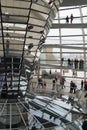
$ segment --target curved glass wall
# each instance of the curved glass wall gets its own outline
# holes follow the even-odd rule
[[[62,72],[62,70],[65,70],[65,74],[63,76],[70,79],[71,81],[73,78],[73,71],[76,71],[77,73],[77,75],[75,77],[79,79],[79,83],[81,80],[82,79],[86,79],[87,75],[87,56],[86,52],[87,48],[86,49],[87,45],[87,28],[86,21],[87,17],[86,12],[87,6],[85,5],[82,6],[60,7],[59,6],[59,10],[54,21],[53,20],[53,25],[48,35],[45,43],[43,52],[42,53],[46,52],[46,56],[48,56],[50,61],[53,59],[52,54],[54,57],[54,65],[56,65],[54,68],[53,66],[53,73],[55,69],[56,68],[58,68],[56,69],[58,72]],[[70,66],[68,66],[68,60],[69,58],[72,62],[72,65]],[[78,60],[78,66],[76,69],[75,66],[75,60]],[[66,23],[66,19],[67,15],[69,17],[69,21],[70,22]],[[73,15],[73,20],[71,24],[71,19],[70,17],[72,13]],[[64,61],[64,62],[61,66],[61,59],[65,60]],[[51,48],[50,52],[49,50],[48,52],[48,48]],[[41,58],[41,62],[43,60],[42,56]],[[57,66],[58,63],[58,67],[56,67],[56,66]],[[48,70],[46,71],[49,71],[49,67]],[[45,68],[43,67],[42,67],[43,69]],[[49,52],[49,57],[48,55]],[[80,61],[83,60],[82,62]],[[83,64],[82,66],[80,65]],[[48,60],[47,58],[46,60]],[[67,72],[68,70],[68,74]],[[50,65],[50,62],[49,63]],[[51,69],[51,66],[50,67]]]
[[[82,102],[79,101],[72,97],[61,95],[59,88],[56,87],[56,93],[52,87],[52,83],[50,79],[53,79],[57,75],[59,79],[64,77],[68,79],[72,78],[73,69],[77,72],[82,72],[82,74],[76,75],[75,74],[73,78],[77,78],[82,79],[86,78],[86,28],[83,27],[84,19],[86,19],[86,15],[83,15],[84,10],[83,9],[87,6],[75,7],[68,7],[70,8],[62,7],[59,8],[59,4],[63,1],[57,0],[33,0],[29,1],[11,0],[6,1],[1,0],[0,3],[1,9],[0,7],[1,16],[0,23],[1,33],[0,38],[1,36],[0,45],[0,80],[1,86],[0,93],[0,129],[21,129],[32,130],[39,129],[43,130],[52,129],[56,130],[58,129],[63,130],[68,129],[74,130],[72,129],[80,130],[81,128],[82,118],[81,120],[82,115],[80,115],[86,107],[86,101],[84,104],[84,109],[79,108],[79,105],[82,106]],[[79,66],[75,66],[73,60],[71,65],[68,62],[69,57],[72,60],[78,59],[80,62],[80,59],[84,60],[83,66],[79,64]],[[43,75],[43,81],[39,79],[42,75],[40,70],[44,70],[44,69],[51,72],[55,71],[55,75]],[[70,16],[72,13],[74,17],[72,24],[70,23],[66,23],[66,14]],[[49,81],[50,91],[46,89],[45,76],[48,76]],[[52,22],[53,22],[54,24],[49,32]],[[67,72],[62,73],[64,69]],[[79,121],[80,127],[77,126]],[[39,58],[41,52],[42,57]],[[53,19],[56,16],[54,23]],[[74,15],[74,12],[78,13]],[[76,115],[78,117],[72,117]],[[68,21],[70,22],[70,17]],[[58,14],[56,15],[57,10]]]

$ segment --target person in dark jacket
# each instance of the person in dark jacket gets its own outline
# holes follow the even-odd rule
[[[66,23],[69,23],[69,18],[70,17],[66,16]]]
[[[84,84],[84,90],[87,91],[87,81],[85,79]]]
[[[76,88],[77,88],[76,84],[72,81],[70,83],[70,93],[74,93],[72,92],[76,93]]]
[[[81,82],[81,90],[83,90],[83,84],[84,84],[82,79]]]
[[[73,14],[71,14],[70,19],[71,25],[73,21],[74,16],[73,18]]]
[[[87,120],[85,120],[82,125],[82,129],[85,130],[87,130]]]
[[[54,78],[52,81],[53,86],[52,84],[52,90],[56,90],[55,89],[56,82]]]

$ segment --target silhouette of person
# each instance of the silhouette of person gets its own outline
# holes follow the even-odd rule
[[[81,90],[83,90],[83,84],[84,84],[83,80],[81,80]]]
[[[69,23],[69,19],[68,14],[66,18],[66,23]]]
[[[71,24],[73,21],[73,17],[74,19],[73,14],[71,14],[70,19]]]
[[[52,84],[53,84],[52,89],[53,90],[55,90],[55,84],[56,86],[55,82],[56,83],[55,79],[53,79]]]

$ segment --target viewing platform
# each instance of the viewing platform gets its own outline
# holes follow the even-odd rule
[[[60,24],[56,23],[53,23],[51,28],[53,29],[57,28],[55,29],[60,28],[68,28],[66,29],[71,28],[76,28],[74,29],[79,28],[87,28],[87,23],[81,24],[83,23],[71,23],[73,24],[69,23],[58,23]]]

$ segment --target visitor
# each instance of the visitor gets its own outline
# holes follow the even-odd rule
[[[83,130],[87,130],[87,119],[83,121],[82,128]]]
[[[81,90],[83,90],[83,80],[81,80]]]
[[[50,68],[49,74],[51,75],[52,73]]]
[[[76,84],[72,81],[70,83],[70,93],[76,93],[76,88],[77,88]]]
[[[64,59],[65,58],[61,58],[61,65],[63,65]]]
[[[71,65],[71,60],[72,59],[68,58],[68,67],[72,66]]]
[[[73,89],[75,94],[76,92],[77,86],[74,82],[74,88]]]
[[[87,81],[85,79],[84,84],[84,90],[87,91]]]
[[[77,58],[75,58],[74,61],[74,68],[77,69],[78,69],[78,64],[79,62]]]
[[[56,90],[58,93],[61,89],[60,82],[60,78],[58,78],[56,82]]]
[[[50,80],[52,76],[51,74],[52,74],[51,69],[50,68],[49,74]]]
[[[75,70],[71,70],[73,71],[73,75],[71,76],[76,77],[77,75],[77,71]]]
[[[62,89],[65,88],[65,79],[66,78],[62,77],[60,79],[60,84]]]
[[[39,76],[38,81],[38,86],[36,87],[40,88],[41,85],[43,89],[43,82],[41,78]]]
[[[80,71],[82,69],[84,69],[84,60],[82,59],[80,59],[79,63],[79,67]]]
[[[71,25],[73,21],[74,16],[73,18],[73,14],[71,14],[70,19]]]
[[[67,15],[66,19],[66,23],[69,23],[69,17]]]
[[[52,88],[52,90],[56,90],[55,89],[56,82],[54,78],[52,82],[53,83]]]

